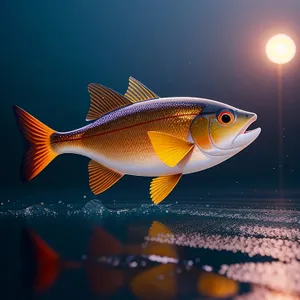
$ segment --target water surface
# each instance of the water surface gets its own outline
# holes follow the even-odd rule
[[[219,278],[229,278],[236,282],[238,289],[229,299],[300,299],[300,210],[293,209],[236,208],[194,204],[170,204],[157,206],[145,204],[104,204],[97,200],[90,200],[82,205],[60,202],[49,204],[44,203],[20,208],[16,203],[11,209],[2,210],[1,215],[2,264],[8,271],[4,279],[6,299],[19,299],[20,294],[31,299],[63,299],[71,297],[75,299],[107,299],[94,293],[90,288],[88,276],[84,270],[70,270],[62,272],[54,285],[38,296],[22,286],[19,290],[21,275],[21,267],[24,263],[24,257],[20,257],[20,234],[24,227],[32,229],[40,236],[66,260],[81,260],[87,253],[88,242],[95,227],[101,228],[125,245],[142,245],[148,242],[172,246],[189,268],[171,268],[168,274],[156,274],[150,281],[153,290],[165,281],[170,282],[169,276],[176,277],[176,291],[171,292],[171,299],[211,299],[197,290],[195,280],[189,279],[192,275],[197,277],[195,270],[201,274],[209,273],[223,275]],[[143,299],[132,291],[130,284],[133,278],[129,270],[124,270],[130,280],[107,298],[109,299]],[[149,230],[154,223],[163,225],[167,230],[156,236],[149,235]],[[136,269],[135,276],[144,271]]]

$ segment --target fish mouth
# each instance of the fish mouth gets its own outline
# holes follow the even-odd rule
[[[247,146],[255,140],[259,135],[261,131],[261,128],[257,127],[259,128],[248,130],[248,128],[257,120],[257,116],[255,113],[252,118],[242,127],[240,131],[237,135],[235,139],[233,140],[232,144],[235,148],[238,147],[245,147]]]

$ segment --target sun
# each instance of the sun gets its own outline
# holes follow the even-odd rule
[[[290,62],[294,57],[296,53],[296,46],[293,40],[288,36],[284,34],[278,34],[270,38],[266,45],[266,53],[269,59],[273,62],[277,64],[284,64]]]

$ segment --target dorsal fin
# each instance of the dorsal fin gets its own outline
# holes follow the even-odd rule
[[[89,121],[95,120],[104,114],[109,112],[120,107],[131,104],[130,100],[126,99],[125,97],[118,93],[104,86],[94,83],[88,84],[88,89],[90,96],[90,108],[87,115],[86,120]]]
[[[129,85],[127,90],[125,94],[125,97],[131,101],[133,103],[138,102],[144,100],[152,99],[156,99],[160,97],[157,95],[145,86],[140,82],[132,77],[129,77]]]

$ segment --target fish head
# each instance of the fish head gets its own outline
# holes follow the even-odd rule
[[[249,126],[257,120],[257,115],[254,113],[235,108],[224,104],[215,104],[206,107],[193,121],[191,125],[190,131],[192,138],[197,146],[205,153],[212,156],[230,156],[234,155],[242,150],[252,143],[259,135],[262,129],[258,128],[251,130],[247,130]]]

